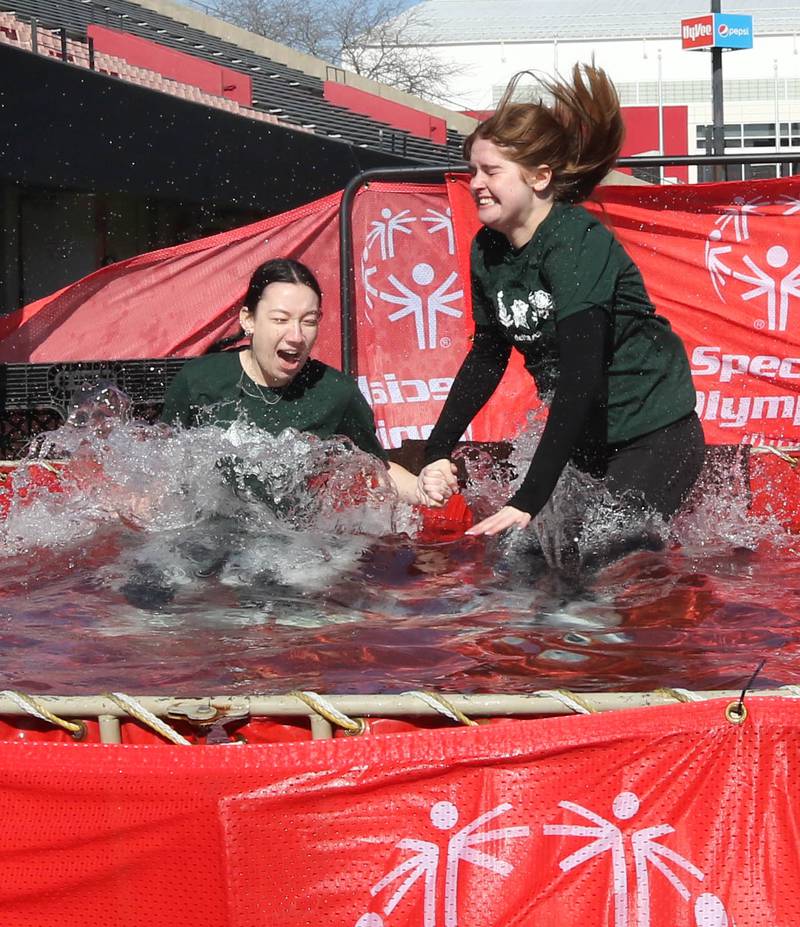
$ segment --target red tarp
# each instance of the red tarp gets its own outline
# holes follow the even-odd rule
[[[687,345],[698,393],[698,410],[711,443],[800,442],[800,178],[774,180],[672,187],[604,187],[591,207],[611,225],[641,269],[658,311],[668,317]],[[290,254],[306,262],[321,276],[326,317],[317,354],[329,363],[339,364],[338,195],[243,229],[123,261],[0,320],[0,361],[66,361],[198,354],[231,329],[250,271],[265,258]],[[463,180],[422,186],[372,184],[357,197],[354,222],[358,310],[358,365],[361,387],[373,404],[380,437],[386,446],[398,447],[404,438],[427,437],[467,347],[470,328],[469,294],[464,284],[469,242],[477,221]],[[516,360],[501,391],[476,420],[470,437],[493,441],[512,435],[534,403],[532,385]]]
[[[0,742],[0,800],[2,804],[0,908],[4,927],[113,925],[119,927],[614,927],[796,927],[800,922],[800,881],[797,858],[800,705],[789,699],[751,699],[746,723],[737,726],[726,720],[723,701],[556,719],[502,722],[470,728],[255,746],[118,746]]]

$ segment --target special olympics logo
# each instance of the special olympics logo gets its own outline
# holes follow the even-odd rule
[[[766,237],[764,225],[755,227],[759,217],[789,216],[800,212],[800,199],[785,195],[773,199],[736,197],[714,224],[705,242],[705,263],[716,293],[723,303],[734,297],[746,303],[751,302],[766,311],[766,328],[770,331],[787,331],[790,300],[800,298],[800,238],[793,236],[791,242],[780,242]],[[765,327],[761,319],[753,323],[758,330]]]
[[[392,323],[411,317],[419,350],[432,350],[449,347],[453,341],[447,336],[439,336],[439,316],[459,318],[464,314],[460,305],[463,298],[456,271],[447,272],[450,261],[446,260],[444,270],[436,270],[443,263],[441,241],[445,244],[448,258],[454,258],[455,240],[451,211],[428,208],[423,216],[414,216],[408,208],[394,213],[390,208],[382,208],[379,217],[370,221],[361,257],[360,276],[363,289],[367,320],[372,324],[372,313],[379,303],[388,309],[387,318]],[[398,251],[409,247],[417,257],[426,240],[430,241],[431,262],[419,259],[411,266],[399,259]],[[413,237],[413,229],[426,229],[426,237]]]

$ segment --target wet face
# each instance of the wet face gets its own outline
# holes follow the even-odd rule
[[[546,191],[551,177],[549,169],[544,166],[530,173],[508,157],[504,150],[488,139],[478,138],[471,145],[470,162],[473,172],[470,188],[478,208],[478,217],[483,224],[504,234],[515,244],[521,244],[528,240],[539,220],[543,205],[550,206],[550,198]]]
[[[290,383],[306,363],[317,338],[321,312],[318,298],[312,289],[302,284],[277,282],[266,286],[253,314],[243,307],[240,314],[240,321],[245,332],[251,335],[251,364],[247,371],[257,382],[261,380],[268,386],[281,387]]]

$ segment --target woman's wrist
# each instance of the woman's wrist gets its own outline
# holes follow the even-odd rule
[[[423,457],[423,467],[443,460],[449,462],[452,449],[444,447],[428,446],[425,450]]]
[[[511,497],[506,501],[505,505],[512,507],[528,514],[532,517],[540,510],[542,506],[537,504],[536,500],[533,497],[534,494],[520,489]]]

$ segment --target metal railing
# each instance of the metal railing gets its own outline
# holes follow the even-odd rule
[[[578,692],[562,689],[544,689],[521,694],[463,694],[422,691],[398,694],[326,695],[297,691],[283,695],[223,695],[189,698],[183,697],[112,694],[81,696],[33,695],[13,690],[0,690],[0,718],[8,724],[23,718],[68,731],[77,741],[86,737],[86,721],[99,722],[99,741],[108,744],[122,742],[121,723],[135,721],[176,743],[189,744],[185,737],[172,738],[169,724],[179,722],[184,729],[191,728],[206,743],[213,727],[223,727],[218,743],[231,739],[223,729],[264,717],[280,724],[304,719],[309,725],[311,740],[331,739],[337,727],[353,735],[365,731],[364,719],[438,720],[448,723],[469,725],[477,718],[536,718],[588,714],[716,700],[727,702],[720,714],[736,725],[747,719],[747,701],[766,698],[798,699],[800,687],[790,685],[764,689],[692,691],[676,687],[639,692]]]

